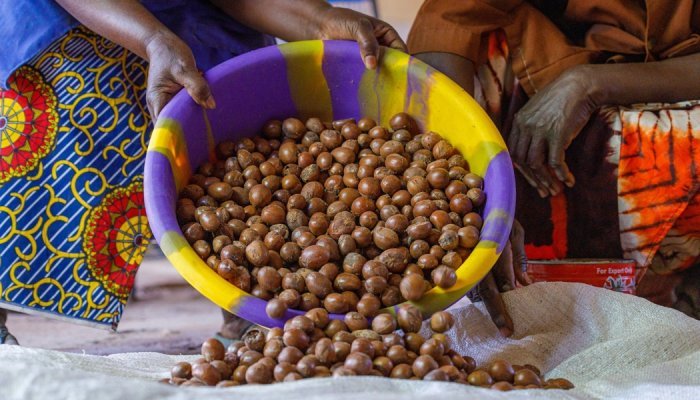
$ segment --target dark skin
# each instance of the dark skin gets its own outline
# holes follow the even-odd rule
[[[478,285],[476,289],[494,323],[502,335],[508,337],[512,335],[514,327],[512,320],[501,297],[501,293],[515,289],[518,284],[526,286],[532,283],[523,267],[526,262],[524,247],[524,230],[517,220],[514,221],[509,240],[506,244],[501,255],[492,269]]]
[[[380,52],[380,45],[407,52],[406,45],[395,30],[385,22],[348,9],[335,7],[324,1],[253,0],[212,0],[213,4],[232,17],[255,30],[290,41],[314,39],[339,39],[354,40],[358,42],[363,61],[368,69],[376,68]]]
[[[566,164],[565,152],[598,108],[604,105],[610,105],[655,102],[676,102],[700,98],[700,66],[700,53],[686,56],[648,63],[583,65],[572,68],[534,95],[516,115],[512,132],[509,136],[508,143],[514,161],[523,175],[533,187],[537,188],[542,197],[559,194],[565,186],[572,187],[576,180]]]
[[[163,108],[183,87],[196,103],[207,109],[214,109],[217,105],[209,87],[199,70],[191,50],[184,42],[159,21],[136,0],[91,0],[88,6],[84,0],[56,0],[59,4],[84,25],[98,34],[126,48],[149,62],[147,93],[147,103],[150,115],[155,120]],[[211,0],[213,4],[232,17],[255,30],[278,37],[286,41],[321,39],[354,40],[358,42],[362,59],[368,69],[376,69],[381,53],[381,45],[407,52],[406,45],[395,30],[385,22],[348,9],[333,7],[323,0],[239,0],[235,1]],[[233,338],[239,337],[248,324],[224,310],[224,324],[221,333],[224,337]],[[0,309],[0,327],[4,326],[5,314]]]
[[[566,164],[565,155],[566,150],[588,122],[595,111],[603,105],[654,102],[675,102],[700,98],[700,53],[686,56],[651,63],[581,65],[572,68],[535,94],[515,116],[513,127],[507,139],[514,165],[528,182],[537,189],[541,197],[560,194],[564,186],[572,187],[576,180]],[[509,290],[494,277],[510,275],[506,270],[511,264],[517,281],[526,286],[530,279],[518,268],[518,256],[524,253],[522,231],[520,226],[515,236],[511,232],[511,247],[517,249],[514,264],[503,259],[508,257],[506,250],[493,269],[494,278],[487,276],[478,287],[487,308],[492,318],[503,334],[512,333],[512,324],[498,292]],[[451,53],[423,53],[416,56],[445,74],[472,95],[474,88],[474,64],[465,58]]]
[[[214,108],[216,104],[208,85],[197,68],[192,52],[185,43],[153,16],[136,0],[113,1],[109,0],[92,0],[88,8],[82,0],[57,0],[57,2],[83,24],[100,35],[117,43],[149,61],[149,73],[147,93],[147,102],[151,116],[155,119],[165,105],[180,89],[185,88],[195,102],[206,108]],[[381,45],[405,51],[406,46],[394,29],[384,22],[348,9],[336,8],[321,0],[288,1],[284,0],[241,0],[235,1],[213,0],[212,2],[224,12],[246,25],[261,32],[273,35],[287,41],[315,39],[345,39],[356,40],[359,44],[363,61],[368,68],[376,68]]]

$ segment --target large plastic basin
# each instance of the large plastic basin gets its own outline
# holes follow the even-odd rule
[[[513,168],[503,140],[487,115],[469,95],[448,78],[417,59],[387,48],[376,71],[364,69],[356,43],[340,41],[307,41],[263,48],[232,59],[208,71],[206,75],[217,103],[217,109],[205,111],[193,102],[183,90],[162,111],[151,138],[146,159],[144,181],[146,210],[153,233],[164,253],[175,268],[195,289],[222,308],[257,324],[269,327],[282,325],[285,321],[268,318],[265,311],[266,302],[239,289],[222,278],[199,258],[183,236],[176,219],[175,210],[177,195],[195,168],[213,157],[215,144],[221,141],[255,135],[267,119],[294,116],[302,118],[316,116],[326,121],[354,117],[369,116],[386,126],[392,114],[403,111],[412,115],[424,131],[436,131],[457,148],[469,163],[471,170],[485,178],[486,202],[483,211],[484,222],[480,242],[457,271],[457,283],[450,289],[433,288],[416,304],[426,316],[444,309],[462,297],[487,274],[498,258],[507,240],[513,220],[515,197]],[[301,313],[297,310],[289,310],[286,319]],[[398,305],[388,311],[395,312]]]

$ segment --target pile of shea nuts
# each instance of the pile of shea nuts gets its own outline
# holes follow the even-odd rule
[[[307,312],[286,321],[284,329],[252,330],[226,349],[216,338],[203,342],[200,360],[177,363],[164,382],[184,386],[230,386],[291,381],[307,378],[370,375],[402,379],[449,381],[501,390],[540,388],[570,389],[574,386],[567,379],[544,379],[537,367],[515,365],[500,359],[478,369],[473,358],[453,351],[445,334],[454,324],[452,314],[441,310],[430,317],[432,336],[426,339],[418,333],[423,319],[419,308],[409,304],[401,305],[396,316],[380,311],[408,300],[418,300],[433,287],[449,288],[456,283],[456,271],[479,241],[485,197],[482,177],[470,172],[468,162],[445,140],[434,132],[418,133],[415,121],[403,112],[391,117],[390,128],[380,127],[370,118],[323,123],[319,118],[272,120],[263,125],[262,136],[217,144],[217,161],[203,164],[182,191],[175,210],[184,235],[200,257],[223,278],[243,290],[268,301],[266,311],[271,318],[283,318],[289,308]],[[344,314],[344,319],[332,319],[328,313]]]
[[[165,378],[162,382],[183,386],[211,386],[224,387],[248,384],[266,384],[291,381],[308,378],[354,376],[364,375],[416,380],[448,381],[505,391],[516,389],[569,389],[574,387],[567,379],[545,379],[536,367],[529,365],[514,365],[504,360],[496,360],[479,369],[473,358],[461,355],[450,347],[449,339],[445,334],[454,324],[453,316],[447,311],[436,312],[430,319],[431,337],[425,338],[419,334],[423,318],[417,307],[407,304],[400,306],[396,317],[387,313],[378,314],[370,321],[358,312],[348,312],[343,320],[329,319],[329,313],[323,308],[310,309],[305,315],[293,317],[285,323],[284,328],[273,328],[266,332],[255,329],[246,333],[241,341],[236,341],[226,349],[216,338],[205,341],[201,350],[202,357],[192,363],[180,362],[171,369],[171,378]]]
[[[482,218],[479,213],[486,201],[481,177],[470,172],[468,164],[455,148],[434,132],[418,133],[415,121],[404,112],[391,117],[390,128],[379,126],[370,118],[323,123],[316,117],[304,122],[295,118],[269,121],[262,127],[262,136],[217,144],[216,151],[217,161],[202,164],[180,194],[176,209],[178,221],[186,238],[200,257],[222,277],[244,291],[268,301],[266,312],[273,318],[282,318],[287,309],[309,310],[321,307],[332,313],[359,312],[363,317],[373,318],[381,308],[419,299],[432,287],[450,288],[456,281],[456,271],[479,241]]]

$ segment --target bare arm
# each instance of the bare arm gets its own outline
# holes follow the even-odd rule
[[[147,47],[150,42],[159,35],[173,35],[173,33],[158,20],[136,0],[111,1],[107,0],[92,0],[88,3],[81,0],[55,0],[61,6],[84,25],[98,34],[128,49],[143,58],[148,59]]]
[[[463,57],[451,53],[433,52],[428,53],[421,53],[414,55],[418,58],[430,65],[434,68],[441,72],[454,81],[471,95],[474,96],[474,83],[475,71],[474,64],[469,60]]]
[[[379,44],[405,51],[406,46],[394,29],[389,25],[382,21],[348,9],[333,7],[323,0],[240,0],[236,1],[222,0],[211,0],[215,5],[233,18],[254,29],[290,41],[316,39],[349,39],[358,41],[364,62],[368,68],[375,68],[379,54]]]
[[[590,94],[597,105],[614,105],[653,102],[674,102],[700,99],[700,54],[690,55],[656,62],[623,64],[609,64],[589,65],[577,67],[584,78],[588,79],[592,82]]]
[[[155,119],[167,102],[183,87],[198,104],[208,108],[215,108],[215,103],[207,84],[197,69],[195,61],[191,51],[185,43],[159,21],[136,0],[91,0],[87,2],[80,0],[56,0],[59,4],[84,25],[98,34],[126,48],[149,62],[147,101],[151,116]]]
[[[325,1],[317,0],[290,1],[286,0],[239,0],[235,1],[225,0],[212,0],[213,4],[232,17],[244,24],[254,29],[280,38],[289,41],[295,41],[315,38],[319,36],[320,27],[323,23],[323,14],[333,7]]]
[[[543,198],[548,194],[555,195],[561,191],[562,183],[572,187],[576,182],[565,161],[565,151],[581,131],[592,115],[600,106],[652,102],[676,102],[686,100],[700,99],[700,53],[656,62],[644,63],[585,65],[575,67],[567,71],[532,97],[516,116],[508,142],[514,161],[530,184],[538,189]]]

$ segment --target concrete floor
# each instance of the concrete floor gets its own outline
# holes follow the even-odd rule
[[[15,313],[10,313],[7,325],[10,330],[24,346],[73,352],[84,352],[90,354],[106,354],[143,351],[152,351],[170,354],[186,354],[198,352],[202,342],[217,331],[222,321],[221,313],[216,306],[193,289],[178,275],[165,258],[157,254],[146,257],[140,269],[136,284],[134,295],[125,309],[119,328],[116,333],[38,316]]]

